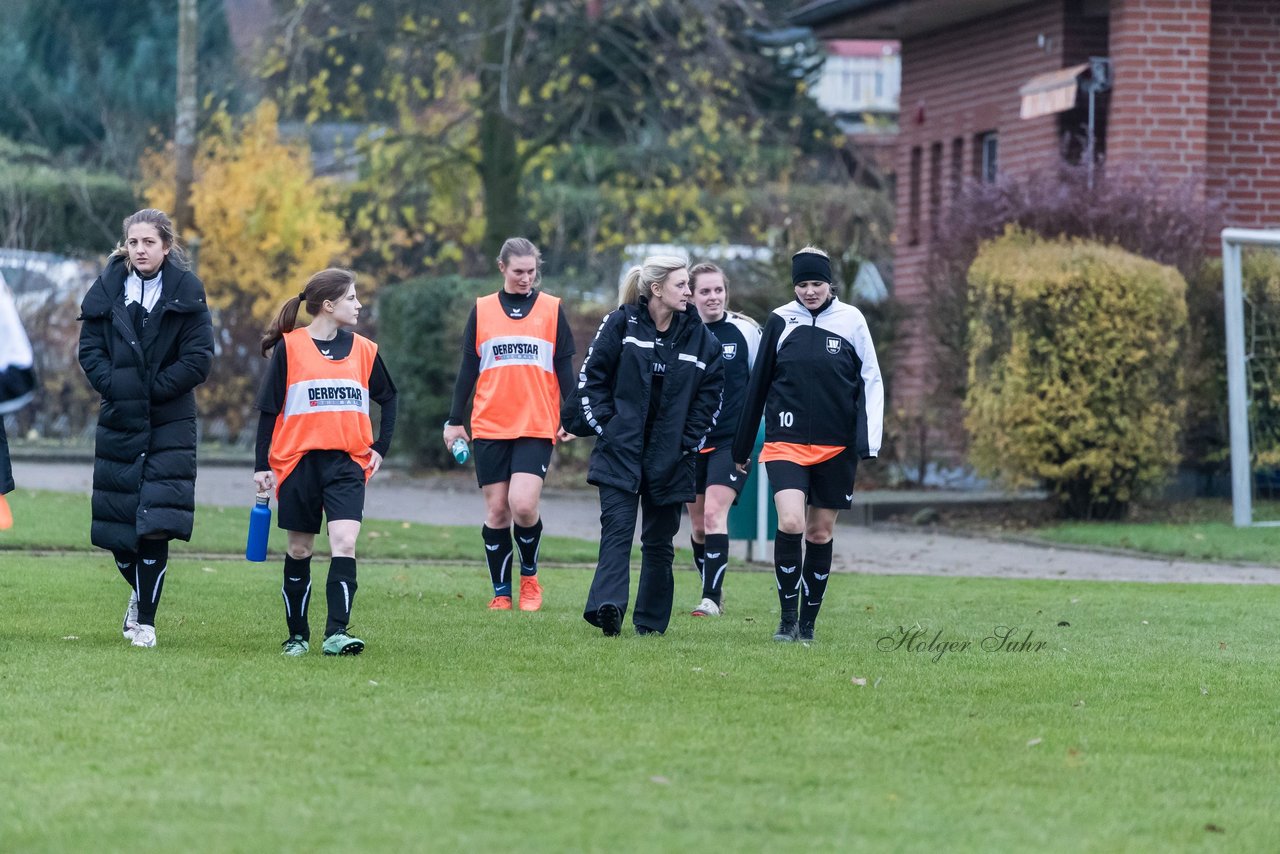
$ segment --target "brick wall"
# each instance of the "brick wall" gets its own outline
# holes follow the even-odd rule
[[[1207,151],[1207,182],[1210,195],[1223,197],[1226,225],[1250,228],[1280,228],[1280,4],[1274,0],[1214,0],[1211,27]]]
[[[1108,160],[1112,163],[1156,165],[1164,177],[1173,180],[1187,178],[1202,179],[1206,153],[1209,100],[1210,0],[1111,0],[1110,49],[1114,75],[1114,89],[1111,96],[1108,133]]]
[[[1019,88],[1032,76],[1063,67],[1064,20],[1062,0],[1042,0],[938,33],[908,39],[904,43],[898,146],[896,155],[897,197],[894,294],[911,308],[913,316],[903,328],[901,349],[889,389],[893,406],[917,413],[926,405],[924,397],[931,384],[930,371],[934,358],[923,312],[927,309],[927,289],[924,274],[933,214],[944,216],[953,196],[953,161],[958,152],[965,179],[971,179],[981,158],[974,139],[980,132],[997,131],[999,172],[1020,175],[1051,166],[1057,161],[1058,129],[1056,116],[1021,120]],[[912,152],[919,147],[918,228],[912,229]],[[933,169],[933,151],[941,143],[941,170]],[[943,187],[931,187],[931,176],[940,174]],[[955,413],[947,413],[942,420],[955,424]]]

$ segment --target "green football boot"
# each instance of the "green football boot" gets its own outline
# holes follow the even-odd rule
[[[326,638],[323,642],[322,647],[324,655],[328,656],[337,655],[357,655],[363,652],[365,645],[363,641],[348,634],[344,631],[336,633]]]
[[[282,643],[282,655],[293,657],[297,657],[306,654],[309,650],[309,642],[300,635],[293,635]]]

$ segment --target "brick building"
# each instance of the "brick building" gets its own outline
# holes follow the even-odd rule
[[[930,231],[966,180],[993,180],[999,174],[1024,177],[1054,166],[1062,157],[1083,157],[1089,141],[1087,95],[1097,58],[1109,59],[1110,91],[1095,96],[1094,148],[1109,163],[1154,164],[1167,178],[1193,180],[1207,194],[1224,202],[1227,225],[1253,228],[1280,227],[1280,0],[812,0],[793,12],[793,22],[812,27],[820,38],[895,39],[901,41],[902,69],[900,128],[896,149],[897,197],[894,291],[907,305],[922,305]],[[931,349],[918,319],[907,332],[893,386],[897,406],[919,407]]]

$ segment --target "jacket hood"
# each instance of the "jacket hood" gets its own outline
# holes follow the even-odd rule
[[[86,294],[81,305],[81,319],[108,315],[116,302],[120,300],[129,274],[126,257],[118,255],[112,255],[103,271]],[[167,303],[166,311],[183,312],[206,310],[203,285],[192,272],[173,266],[167,258],[161,267],[162,289],[161,299]]]

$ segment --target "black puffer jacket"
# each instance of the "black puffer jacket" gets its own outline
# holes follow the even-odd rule
[[[695,498],[695,458],[719,414],[724,377],[721,345],[706,328],[691,305],[684,314],[676,314],[663,336],[667,356],[658,415],[646,445],[644,438],[652,381],[657,332],[643,296],[641,303],[622,306],[605,317],[581,367],[578,386],[562,408],[562,425],[577,436],[598,436],[589,464],[588,482],[638,493],[643,478],[654,501],[660,504],[688,502]]]
[[[96,439],[92,505],[91,542],[106,549],[136,551],[141,536],[157,533],[189,541],[193,526],[196,465],[196,410],[194,389],[208,377],[213,355],[213,332],[203,286],[194,274],[164,263],[161,292],[140,341],[123,302],[127,272],[124,257],[114,256],[87,293],[81,307],[80,363],[93,388],[102,396]]]

